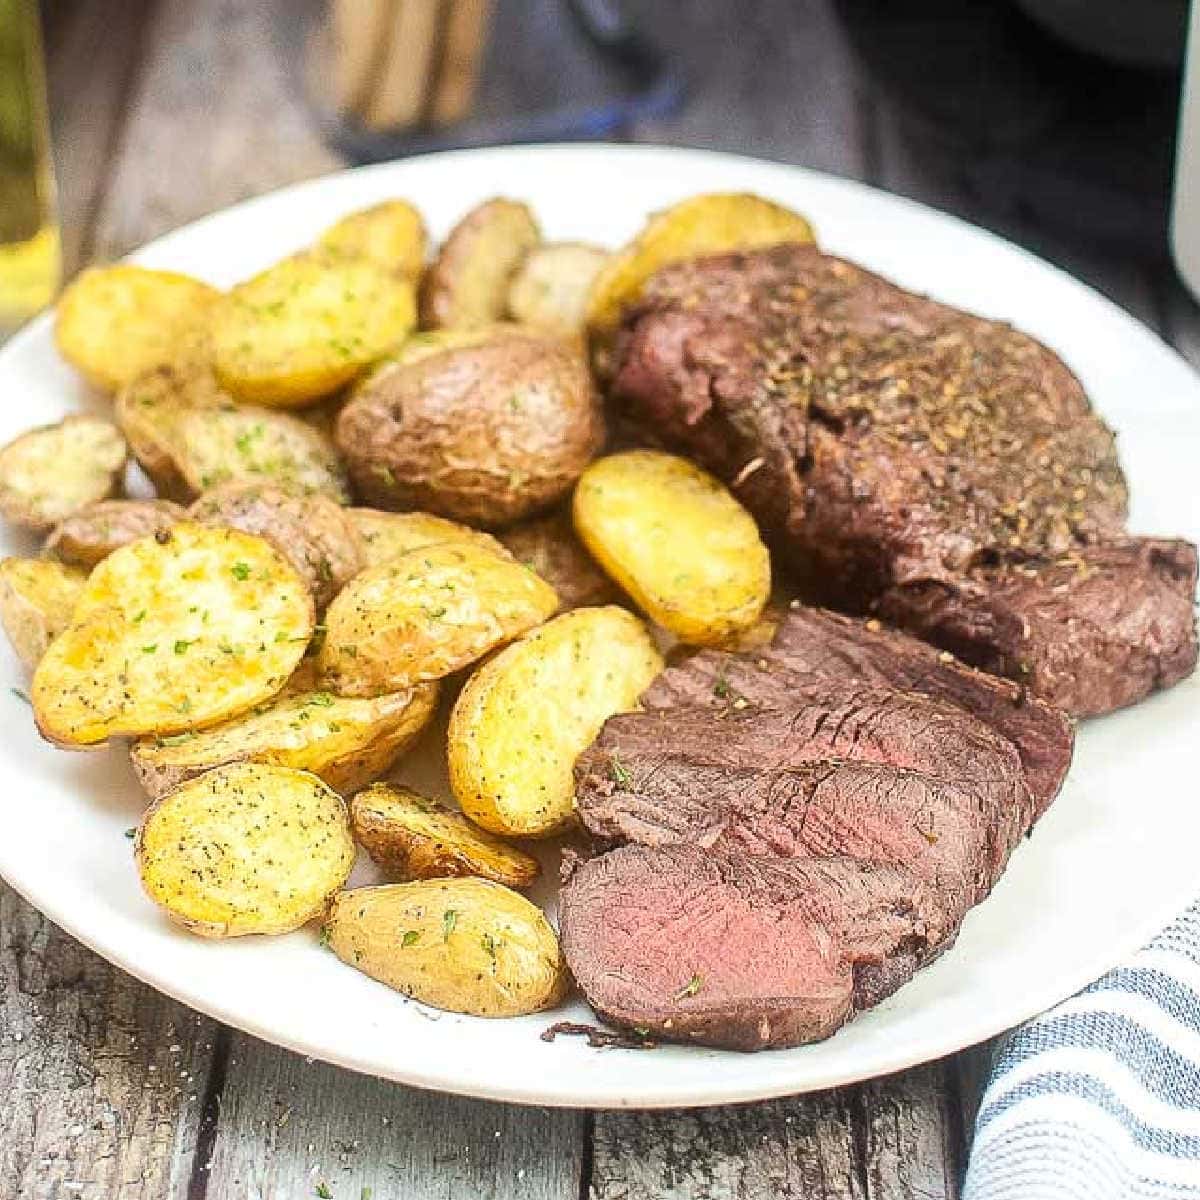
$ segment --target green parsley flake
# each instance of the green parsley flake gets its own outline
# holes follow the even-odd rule
[[[454,930],[456,926],[459,914],[457,910],[449,909],[444,911],[442,920],[443,942],[448,941],[449,937]]]
[[[196,639],[186,640],[188,639],[179,639],[174,642],[174,653],[177,655],[183,655],[188,649],[190,645],[194,643]]]
[[[415,944],[421,936],[419,931],[415,930],[408,930],[403,933],[401,941],[402,948],[407,948]]]
[[[673,997],[674,1000],[680,1000],[685,998],[694,996],[700,991],[703,984],[702,977],[698,974],[693,974],[689,980]]]
[[[250,565],[240,560],[232,566],[231,572],[236,579],[240,581],[244,581],[248,579],[251,573]]]
[[[610,772],[615,782],[622,787],[629,787],[632,781],[630,773],[615,754],[610,758]]]

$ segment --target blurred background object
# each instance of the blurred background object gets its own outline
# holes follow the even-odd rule
[[[59,232],[56,220],[39,16],[36,0],[0,0],[0,330],[17,324],[51,302],[60,278]]]

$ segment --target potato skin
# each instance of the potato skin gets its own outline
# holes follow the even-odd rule
[[[284,767],[239,763],[213,769],[160,798],[146,811],[135,838],[135,858],[144,891],[174,921],[197,935],[214,938],[291,932],[323,913],[330,897],[344,884],[353,865],[355,852],[345,805],[340,797],[312,774]]]
[[[140,538],[171,527],[187,515],[184,507],[167,500],[114,499],[98,501],[86,506],[59,523],[51,533],[44,547],[45,551],[63,561],[90,568],[120,547]]]
[[[422,733],[436,709],[438,685],[425,683],[410,690],[370,699],[341,698],[316,690],[294,676],[280,697],[241,716],[200,731],[161,739],[144,739],[131,746],[131,763],[142,787],[153,800],[198,775],[229,762],[258,762],[310,771],[340,794],[349,794],[379,778]]]
[[[589,293],[598,274],[610,257],[609,252],[596,246],[575,242],[546,243],[533,249],[518,267],[509,284],[507,302],[509,315],[517,322],[566,333],[580,331],[585,324]]]
[[[128,446],[113,422],[88,415],[73,415],[55,424],[31,429],[0,448],[0,513],[9,521],[38,532],[45,532],[85,505],[114,495],[121,488],[128,456]]]
[[[320,248],[338,257],[363,257],[382,269],[399,275],[414,283],[418,281],[424,266],[427,246],[427,235],[422,217],[415,207],[403,200],[395,199],[349,213],[326,229],[319,239]]]
[[[594,558],[650,618],[690,645],[720,645],[756,623],[771,593],[770,557],[751,516],[719,481],[687,460],[657,451],[631,450],[599,459],[581,477],[572,502],[575,529]]]
[[[469,328],[493,322],[505,317],[509,280],[524,257],[540,240],[540,230],[532,211],[524,203],[496,197],[480,204],[465,215],[449,234],[423,281],[419,301],[422,328]]]
[[[68,626],[88,576],[77,567],[46,559],[23,559],[10,557],[0,560],[0,621],[17,655],[28,668],[33,669],[43,656],[51,641]]]
[[[345,510],[346,517],[355,529],[361,545],[365,566],[373,567],[391,562],[414,549],[446,542],[471,543],[503,556],[507,553],[505,546],[490,534],[428,513],[412,512],[397,513],[367,508],[352,507]]]
[[[226,484],[204,493],[191,507],[189,516],[202,524],[233,527],[262,537],[271,542],[305,580],[320,613],[343,586],[365,566],[360,539],[344,508],[321,494],[295,495],[270,484]]]
[[[339,416],[335,438],[359,494],[370,504],[383,509],[419,509],[484,527],[501,527],[546,508],[564,497],[604,441],[602,412],[582,352],[560,339],[528,331],[498,330],[487,341],[423,357],[416,362],[387,364],[367,379]]]
[[[440,1009],[483,1017],[511,1017],[549,1009],[564,996],[569,978],[556,935],[541,911],[523,896],[493,882],[476,878],[424,880],[342,891],[334,898],[325,926],[329,946],[339,958],[407,996]]]
[[[480,667],[467,682],[453,707],[448,732],[448,763],[453,792],[467,817],[491,832],[537,838],[558,832],[571,820],[574,807],[574,764],[611,715],[632,709],[664,664],[643,623],[622,607],[580,608],[558,617],[511,644]]]
[[[433,878],[476,876],[517,889],[532,885],[540,873],[540,865],[536,859],[471,824],[466,817],[407,788],[379,782],[355,795],[350,804],[351,825],[356,839],[378,865],[399,881]]]
[[[414,550],[386,564],[360,572],[334,599],[325,615],[326,634],[317,660],[323,684],[339,695],[376,696],[451,674],[548,618],[558,605],[552,588],[516,561],[470,544],[443,543]]]
[[[500,532],[499,539],[515,558],[552,585],[559,597],[561,611],[620,602],[620,591],[590,556],[576,535],[568,512],[560,510],[543,517],[520,523]]]

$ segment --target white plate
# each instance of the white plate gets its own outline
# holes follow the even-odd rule
[[[955,947],[894,996],[821,1045],[750,1055],[677,1046],[649,1052],[591,1050],[575,1038],[545,1044],[537,1036],[551,1020],[589,1018],[580,1002],[553,1016],[487,1021],[431,1012],[355,972],[319,948],[312,929],[283,938],[204,942],[171,927],[140,893],[124,832],[139,816],[143,802],[122,753],[66,755],[39,741],[23,701],[1,690],[0,792],[5,802],[0,874],[50,918],[109,960],[159,989],[234,1026],[311,1056],[406,1083],[492,1098],[552,1105],[669,1106],[743,1101],[838,1085],[933,1059],[996,1034],[1071,994],[1145,942],[1200,891],[1200,806],[1195,800],[1200,684],[1196,677],[1147,703],[1085,726],[1064,792],[1013,861],[991,898],[968,916]],[[1048,342],[1079,373],[1103,416],[1119,430],[1122,459],[1132,484],[1134,529],[1200,538],[1200,380],[1151,333],[1091,290],[1011,245],[954,219],[849,181],[731,156],[668,149],[588,146],[498,149],[436,156],[331,176],[245,203],[158,240],[134,258],[227,285],[299,247],[342,212],[398,194],[414,200],[438,237],[473,203],[498,191],[533,202],[548,236],[620,244],[653,209],[698,190],[753,190],[812,215],[824,246],[943,300],[1018,324]],[[41,318],[0,352],[0,441],[88,402],[83,390],[53,350],[50,321]],[[23,687],[23,674],[4,646],[0,677]]]

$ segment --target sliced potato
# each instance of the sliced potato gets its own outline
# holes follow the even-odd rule
[[[374,862],[400,880],[474,876],[516,888],[529,887],[540,873],[539,861],[475,826],[462,815],[403,786],[379,783],[357,794],[350,803],[351,824],[356,840],[367,850]]]
[[[495,538],[485,532],[431,514],[420,512],[393,513],[369,508],[349,508],[345,511],[361,542],[365,566],[376,566],[390,562],[415,549],[440,543],[451,542],[472,544],[502,555],[506,553],[504,546]]]
[[[415,324],[415,301],[411,283],[363,259],[311,254],[286,259],[230,291],[215,307],[211,327],[214,366],[220,382],[241,402],[283,407],[306,406],[344,386],[406,337]]]
[[[130,749],[133,768],[148,795],[155,799],[196,775],[231,762],[259,762],[309,771],[343,795],[363,787],[385,773],[426,727],[436,707],[437,684],[422,684],[410,690],[369,699],[342,698],[316,690],[293,691],[290,683],[283,696],[242,716],[204,730],[139,741]]]
[[[115,499],[97,501],[82,508],[58,524],[48,538],[44,550],[66,562],[74,563],[90,568],[118,548],[157,531],[168,529],[186,516],[186,509],[168,500]]]
[[[607,604],[619,600],[619,591],[588,553],[576,535],[569,514],[561,510],[548,516],[519,524],[502,531],[498,536],[512,555],[550,584],[559,596],[561,611]]]
[[[356,857],[345,805],[339,796],[314,775],[287,767],[237,762],[205,773],[157,800],[145,813],[135,839],[135,857],[143,888],[174,922],[201,936],[216,938],[290,932],[323,913],[331,896],[345,883]]]
[[[191,518],[203,524],[233,527],[268,539],[291,564],[311,589],[318,611],[322,611],[333,597],[365,565],[359,537],[344,508],[322,494],[296,495],[273,485],[236,483],[223,485],[204,493],[190,508]]]
[[[501,651],[473,674],[455,702],[449,726],[448,757],[452,788],[465,814],[487,830],[518,836],[543,836],[556,832],[570,821],[574,804],[574,763],[611,715],[634,708],[642,694],[664,665],[644,625],[624,608],[582,608],[558,617]]]
[[[65,290],[57,306],[55,337],[59,350],[92,384],[106,391],[116,391],[157,366],[196,356],[205,344],[204,331],[221,292],[187,275],[126,264],[87,269]]]
[[[589,294],[597,276],[610,257],[609,252],[598,247],[582,243],[563,242],[543,244],[532,249],[517,269],[510,282],[507,295],[508,313],[515,321],[567,333],[580,330],[585,324]]]
[[[409,997],[441,1009],[483,1017],[511,1017],[548,1009],[564,996],[569,978],[556,935],[541,911],[523,896],[487,879],[464,878],[423,880],[343,891],[334,898],[325,926],[329,947],[344,961]]]
[[[748,193],[715,193],[692,196],[650,217],[634,240],[608,261],[596,278],[587,303],[587,324],[594,333],[604,334],[617,326],[623,309],[638,297],[645,282],[662,267],[687,259],[736,250],[757,248],[788,242],[810,243],[815,239],[811,225],[802,215],[773,202]]]
[[[689,644],[716,645],[756,623],[771,592],[770,559],[753,519],[721,483],[686,459],[652,450],[633,450],[599,459],[584,472],[575,492],[573,512],[576,531],[593,556],[649,617]]]
[[[11,557],[0,560],[0,621],[14,650],[23,663],[31,669],[39,662],[51,641],[68,626],[87,579],[87,573],[75,567],[47,559],[24,559]]]
[[[117,427],[105,419],[86,415],[68,416],[58,423],[29,430],[0,449],[0,514],[12,522],[40,532],[47,530],[86,505],[113,495],[121,487],[129,450]]]
[[[280,691],[300,660],[314,630],[314,601],[296,572],[266,540],[235,530],[185,522],[116,550],[93,570],[78,600],[70,625],[49,647],[34,673],[31,696],[38,727],[47,739],[69,747],[93,745],[111,737],[172,734],[213,724],[263,703]]]
[[[412,205],[402,200],[392,200],[350,213],[329,227],[321,236],[319,244],[323,249],[338,256],[364,258],[385,270],[405,277],[414,283],[419,280],[425,262],[427,242],[425,227],[420,214]]]
[[[323,684],[342,695],[367,696],[405,689],[418,682],[444,677],[545,620],[555,609],[558,601],[551,587],[513,559],[467,543],[443,543],[414,550],[387,564],[367,569],[354,578],[332,602],[326,615],[326,634],[318,659]]]
[[[421,292],[421,323],[424,328],[468,328],[500,320],[506,315],[509,282],[516,267],[541,238],[537,221],[527,204],[497,197],[475,207],[455,226],[441,247],[435,261],[425,275]]]

